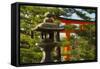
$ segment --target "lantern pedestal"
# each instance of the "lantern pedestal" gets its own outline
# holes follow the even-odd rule
[[[44,39],[41,43],[40,42],[38,46],[42,48],[44,52],[43,58],[41,62],[53,62],[51,55],[52,50],[61,43],[57,42],[53,42],[52,40],[48,39]]]

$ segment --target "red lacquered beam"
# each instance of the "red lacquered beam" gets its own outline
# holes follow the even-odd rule
[[[82,21],[78,20],[69,20],[61,19],[61,22],[68,24],[95,24],[95,22]]]

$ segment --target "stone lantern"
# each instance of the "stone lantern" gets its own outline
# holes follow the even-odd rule
[[[61,60],[60,47],[59,48],[60,44],[60,37],[59,32],[65,28],[60,28],[59,25],[52,23],[42,23],[36,27],[35,30],[36,31],[40,32],[41,33],[40,38],[41,36],[41,41],[42,42],[38,43],[38,46],[42,48],[45,54],[43,57],[45,58],[41,60],[43,61],[41,62],[53,62],[52,58],[51,57],[51,53],[54,48],[57,47],[57,51],[56,51],[58,55],[57,56],[57,60],[60,61]]]

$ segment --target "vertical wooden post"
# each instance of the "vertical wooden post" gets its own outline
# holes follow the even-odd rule
[[[60,61],[61,61],[61,51],[59,46],[57,46],[56,50],[57,56],[57,60]],[[60,40],[60,36],[59,32],[57,32],[56,39],[59,43]]]
[[[70,54],[66,54],[64,57],[65,60],[70,60],[71,55]],[[67,39],[69,42],[70,38],[70,31],[67,31],[66,34]],[[66,47],[67,49],[66,53],[67,52],[71,50],[70,44],[65,45],[68,47]]]

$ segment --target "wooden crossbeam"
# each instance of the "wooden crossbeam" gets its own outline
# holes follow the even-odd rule
[[[94,24],[96,23],[91,21],[91,22],[86,21],[74,20],[69,20],[61,19],[61,23],[62,22],[66,24],[81,24],[79,25],[83,24],[81,25],[86,24]]]

